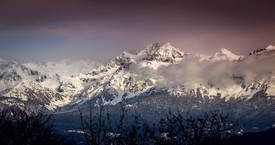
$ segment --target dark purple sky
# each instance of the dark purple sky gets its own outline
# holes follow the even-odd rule
[[[21,62],[48,60],[55,60],[67,58],[89,58],[106,62],[110,59],[118,55],[123,51],[139,50],[152,42],[158,41],[163,42],[170,42],[185,51],[193,53],[212,54],[223,47],[228,49],[237,54],[246,54],[251,50],[265,47],[270,44],[275,45],[275,2],[271,0],[172,0],[75,0],[0,0],[0,57],[11,59]]]

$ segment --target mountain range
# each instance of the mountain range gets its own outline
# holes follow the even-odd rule
[[[215,100],[217,97],[225,102],[229,102],[233,100],[243,100],[242,102],[250,101],[261,93],[263,97],[270,102],[275,101],[275,46],[270,46],[250,52],[243,56],[236,55],[224,48],[211,56],[190,53],[183,51],[169,43],[160,43],[156,42],[149,45],[136,54],[124,52],[105,65],[99,63],[91,60],[64,60],[53,62],[41,62],[37,63],[33,62],[22,64],[4,59],[0,59],[0,106],[20,105],[43,109],[54,112],[68,111],[77,109],[88,104],[92,104],[96,106],[105,105],[127,104],[131,106],[141,100],[149,96],[155,96],[158,94],[166,94],[165,98],[200,98],[198,102],[203,102],[203,100]],[[253,104],[256,109],[257,105]]]

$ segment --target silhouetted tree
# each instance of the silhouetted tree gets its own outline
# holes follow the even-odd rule
[[[211,111],[195,117],[190,114],[184,117],[181,113],[174,114],[170,111],[169,112],[164,119],[163,117],[160,121],[160,130],[161,138],[160,143],[169,144],[175,144],[198,145],[206,145],[213,144],[220,141],[231,137],[233,133],[232,129],[236,126],[236,122],[229,122],[228,115],[224,115],[218,111]]]
[[[2,109],[0,113],[0,144],[3,145],[40,145],[47,144],[56,145],[69,144],[73,144],[75,143],[71,140],[66,140],[60,135],[56,133],[55,134],[51,120],[51,116],[47,115],[43,115],[43,113],[38,111],[39,112],[30,112],[29,113],[27,109],[21,109],[18,107],[12,107],[14,108],[10,108]]]

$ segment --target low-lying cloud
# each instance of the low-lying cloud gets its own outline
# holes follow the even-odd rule
[[[224,61],[201,61],[197,58],[193,57],[186,58],[181,61],[177,64],[173,64],[168,66],[162,66],[155,70],[148,67],[143,67],[139,65],[135,64],[130,66],[130,71],[136,73],[139,79],[143,79],[161,77],[163,80],[159,84],[164,87],[171,87],[179,85],[183,83],[183,82],[193,84],[210,85],[214,85],[219,88],[226,88],[239,83],[242,83],[246,85],[259,82],[262,79],[268,79],[271,75],[275,75],[275,57],[270,56],[258,59],[254,56],[250,56],[239,62],[236,61],[234,62],[224,60]]]

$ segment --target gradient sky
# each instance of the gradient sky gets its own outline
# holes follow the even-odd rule
[[[237,54],[246,54],[250,51],[256,49],[263,48],[270,44],[275,45],[275,1],[269,0],[158,0],[23,0],[0,0],[0,57],[21,62],[51,60],[55,60],[69,58],[88,58],[106,62],[118,55],[123,51],[128,51],[139,50],[152,42],[169,42],[185,51],[193,53],[212,54],[222,48],[226,48]]]

